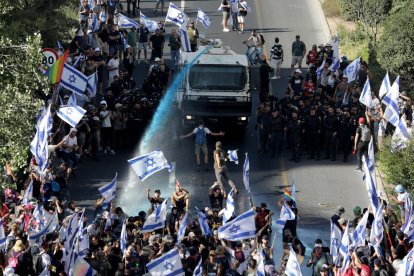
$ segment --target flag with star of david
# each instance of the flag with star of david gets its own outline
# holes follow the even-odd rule
[[[28,235],[29,244],[32,245],[36,243],[37,244],[41,243],[41,238],[47,234],[53,232],[59,224],[57,213],[51,213],[39,205],[38,205],[35,210],[32,216],[32,220],[31,225],[29,228]]]
[[[86,112],[86,110],[85,110],[79,106],[75,105],[69,105],[67,106],[62,106],[58,109],[57,114],[61,119],[73,127],[77,127],[76,126],[82,118],[83,116]]]
[[[66,63],[65,63],[62,71],[61,82],[60,82],[62,86],[71,91],[80,94],[85,94],[85,92],[87,85],[88,81],[88,77],[73,67]]]
[[[141,181],[143,181],[155,173],[164,169],[164,168],[168,168],[170,172],[171,168],[162,151],[154,151],[150,153],[138,156],[132,159],[128,160],[128,162],[133,170],[137,175]]]
[[[200,9],[198,9],[197,19],[205,28],[209,28],[210,24],[211,24],[211,20],[205,12]]]
[[[374,219],[372,223],[371,231],[370,236],[370,243],[378,252],[378,248],[380,248],[381,241],[383,240],[383,235],[384,229],[383,222],[384,218],[383,213],[383,205],[381,205],[377,210],[375,214],[374,215]]]
[[[110,201],[114,199],[116,194],[117,182],[117,174],[116,174],[113,180],[109,183],[105,185],[98,189],[101,195],[105,198],[103,204],[102,202],[102,206],[105,210],[108,206],[110,202]]]
[[[185,275],[182,265],[178,249],[174,248],[166,253],[160,257],[153,260],[146,265],[148,270],[151,275],[163,276],[170,275]]]
[[[145,27],[151,32],[155,32],[159,27],[157,22],[153,20],[150,19],[141,12],[140,13],[140,23],[144,24]]]
[[[250,210],[240,215],[233,220],[220,227],[218,230],[218,234],[219,238],[231,241],[237,241],[256,237],[255,221],[254,217],[256,212],[252,209]]]
[[[141,233],[145,233],[155,231],[153,230],[161,229],[165,226],[165,222],[167,217],[167,204],[168,198],[164,200],[162,204],[161,204],[149,215],[142,228]]]
[[[285,274],[288,276],[301,276],[302,274],[299,262],[298,261],[296,254],[292,248],[291,247],[289,257],[287,262],[285,270]]]
[[[330,246],[330,253],[333,259],[333,263],[336,264],[337,262],[337,260],[340,243],[342,239],[342,233],[340,229],[335,224],[331,222],[331,227]]]
[[[280,216],[279,218],[276,222],[277,226],[283,229],[285,225],[287,220],[295,220],[296,218],[296,216],[294,212],[284,203],[283,202],[282,207],[280,212]]]
[[[348,84],[356,79],[357,72],[359,71],[360,66],[360,62],[361,58],[359,57],[350,64],[344,69],[343,74],[344,76],[348,77]]]
[[[186,24],[188,20],[188,16],[179,8],[174,4],[170,2],[169,7],[166,17],[166,22],[171,22],[177,25],[177,26],[186,25]]]

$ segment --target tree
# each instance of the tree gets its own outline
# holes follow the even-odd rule
[[[341,8],[342,14],[349,20],[362,23],[364,27],[365,33],[369,39],[369,55],[370,61],[375,60],[376,56],[375,56],[377,45],[377,38],[381,23],[387,18],[392,7],[392,0],[339,0]]]
[[[405,79],[413,83],[414,81],[414,22],[412,19],[412,12],[414,9],[414,1],[407,1],[405,7],[399,10],[399,12],[392,14],[385,22],[384,27],[384,31],[379,42],[378,53],[378,60],[382,66],[395,75],[400,75]]]
[[[36,116],[43,103],[35,93],[37,91],[47,91],[49,88],[48,80],[40,73],[39,69],[43,56],[41,49],[42,42],[40,34],[35,34],[27,38],[25,42],[19,45],[14,44],[10,39],[0,37],[0,104],[1,108],[0,117],[0,161],[2,165],[6,160],[9,161],[15,170],[27,167],[27,162],[29,158],[29,146],[35,130]]]

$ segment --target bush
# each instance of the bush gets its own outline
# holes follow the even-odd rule
[[[322,4],[322,8],[324,12],[327,17],[336,17],[340,16],[340,8],[339,1],[337,0],[325,0]]]

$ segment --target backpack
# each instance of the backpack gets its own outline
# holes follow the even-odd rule
[[[264,45],[265,44],[265,40],[262,34],[259,34],[261,40],[261,44]]]
[[[16,268],[19,262],[19,256],[24,252],[20,252],[20,253],[16,255],[15,256],[13,251],[11,251],[11,255],[8,260],[8,265],[13,268]]]
[[[42,259],[42,255],[46,252],[37,252],[39,253],[35,253],[32,258],[32,267],[35,274],[40,274],[44,269]]]
[[[199,128],[199,126],[196,133],[196,144],[198,145],[202,145],[206,144],[206,133],[203,126],[203,128]]]
[[[365,125],[361,127],[361,141],[364,142],[370,142],[371,136],[371,130]]]

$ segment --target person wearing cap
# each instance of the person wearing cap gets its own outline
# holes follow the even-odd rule
[[[192,136],[195,135],[195,149],[196,163],[197,165],[196,170],[199,171],[201,166],[201,160],[200,153],[202,150],[204,157],[204,161],[205,169],[206,171],[211,170],[210,169],[208,165],[208,156],[207,139],[207,135],[218,136],[224,136],[225,133],[221,131],[219,132],[213,132],[204,125],[204,121],[203,120],[199,120],[198,125],[193,131],[185,135],[180,136],[180,139],[184,139]]]
[[[410,196],[405,190],[403,186],[401,184],[397,184],[399,185],[395,186],[395,193],[397,193],[397,196],[393,195],[390,196],[390,199],[397,204],[400,210],[401,214],[401,221],[403,225],[405,222],[406,211],[407,212],[411,211],[410,210],[406,210],[406,203],[407,201],[411,201]]]
[[[151,196],[150,193],[151,190],[148,187],[147,192],[147,198],[149,201],[151,205],[151,207],[148,213],[148,215],[152,213],[159,205],[161,205],[164,200],[161,196],[161,191],[158,189],[157,188],[154,192],[154,196]]]
[[[104,99],[100,103],[101,110],[99,114],[99,116],[101,120],[101,131],[102,149],[104,150],[104,154],[114,154],[116,153],[112,150],[113,144],[113,133],[112,122],[111,122],[113,118],[112,113],[112,111],[107,109],[107,103]]]
[[[323,246],[320,239],[319,239],[315,242],[313,251],[310,258],[307,263],[307,267],[313,266],[312,267],[312,276],[317,276],[321,275],[321,272],[322,268],[327,269],[329,270],[333,265],[332,256],[327,252],[323,252]]]
[[[335,214],[331,216],[330,221],[335,224],[338,228],[338,229],[342,229],[342,228],[339,222],[338,222],[341,217],[341,215],[345,213],[345,210],[343,206],[339,205],[338,205],[335,210]]]
[[[296,39],[295,40],[292,44],[292,57],[291,68],[293,69],[296,64],[297,64],[300,70],[301,67],[303,58],[306,54],[306,47],[305,43],[300,40],[300,36],[298,35],[296,35]]]
[[[149,38],[149,45],[152,49],[150,61],[154,61],[156,57],[157,57],[161,59],[162,58],[165,41],[164,35],[160,29],[157,29],[153,35]]]
[[[359,125],[356,131],[355,137],[354,140],[354,152],[356,152],[358,161],[358,167],[354,170],[357,171],[362,171],[362,156],[365,156],[365,158],[368,158],[368,149],[369,143],[371,139],[371,131],[367,125],[365,123],[365,119],[361,116],[358,121]]]
[[[318,47],[317,60],[316,67],[319,68],[322,64],[324,60],[325,56],[325,52],[326,52],[325,48],[323,44],[319,44]]]
[[[339,69],[343,70],[341,71],[345,70],[345,69],[349,64],[349,62],[347,56],[346,57],[345,55],[341,57],[341,60]]]
[[[293,74],[289,81],[289,88],[292,95],[301,95],[303,88],[304,81],[303,79],[302,72],[300,69],[296,69]]]
[[[223,185],[223,182],[227,182],[232,189],[234,189],[235,194],[238,194],[238,191],[234,183],[231,179],[228,173],[226,162],[230,160],[227,153],[222,149],[222,143],[218,140],[215,145],[215,149],[213,153],[214,165],[215,177],[216,175],[217,182]]]
[[[326,51],[325,54],[325,62],[330,66],[332,64],[333,60],[334,50],[333,52],[332,45],[329,43],[328,42],[325,46]]]
[[[148,47],[149,35],[150,34],[149,30],[145,25],[141,23],[139,28],[137,32],[138,34],[138,54],[137,60],[139,64],[141,57],[141,52],[143,49],[144,55],[144,62],[148,61],[147,60],[147,51]]]
[[[274,44],[271,49],[270,51],[271,53],[269,60],[274,68],[274,77],[270,78],[273,79],[279,79],[281,78],[280,73],[281,64],[283,63],[283,58],[284,58],[282,46],[279,42],[279,38],[277,37],[275,37]]]
[[[317,63],[317,54],[318,56],[317,47],[315,43],[312,47],[312,48],[308,53],[306,57],[306,64],[309,66],[318,64]]]

